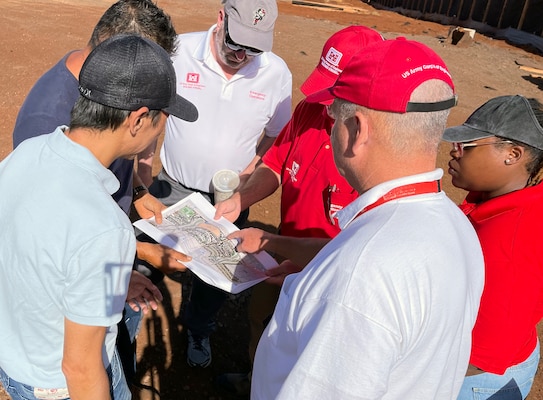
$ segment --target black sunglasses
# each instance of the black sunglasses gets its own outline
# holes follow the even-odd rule
[[[230,50],[237,51],[244,50],[247,55],[252,56],[257,56],[263,53],[262,51],[251,47],[240,45],[233,41],[230,36],[228,30],[228,16],[229,15],[225,14],[224,25],[225,36],[224,37],[224,43]]]

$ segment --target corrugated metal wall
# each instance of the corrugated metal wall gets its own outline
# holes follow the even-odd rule
[[[440,16],[445,18],[440,19],[449,24],[460,24],[464,22],[476,22],[497,29],[513,28],[539,36],[543,36],[543,0],[371,0],[372,5],[379,5],[410,16],[417,16],[434,20],[438,20]],[[420,13],[420,15],[413,15],[413,12]]]

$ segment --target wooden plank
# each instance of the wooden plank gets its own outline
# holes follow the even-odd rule
[[[335,4],[327,4],[319,2],[312,1],[298,0],[292,0],[292,4],[302,6],[313,7],[325,10],[334,11],[341,11],[351,13],[361,13],[368,14],[368,11],[364,9],[350,6],[346,6]]]
[[[344,10],[342,7],[336,6],[315,2],[306,1],[298,0],[292,0],[292,4],[295,5],[307,6],[314,7],[329,9],[338,11],[342,11]]]
[[[543,69],[540,69],[521,65],[520,64],[519,69],[529,72],[533,74],[539,75],[543,75]]]

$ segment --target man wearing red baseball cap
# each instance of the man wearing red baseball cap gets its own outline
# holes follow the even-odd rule
[[[297,106],[289,122],[263,157],[263,161],[234,196],[216,205],[217,211],[216,216],[224,216],[234,222],[238,218],[240,211],[267,197],[281,185],[281,226],[280,235],[269,233],[256,228],[251,228],[236,232],[231,236],[240,240],[238,251],[255,252],[263,249],[273,252],[281,260],[287,258],[293,260],[298,271],[331,239],[339,233],[339,227],[331,221],[330,215],[357,198],[358,194],[338,172],[334,164],[330,141],[330,133],[333,121],[327,114],[326,105],[306,103],[303,99]],[[383,40],[382,36],[374,30],[363,26],[350,26],[335,33],[326,41],[318,64],[299,89],[307,96],[332,86],[352,56],[374,42]],[[264,322],[273,312],[281,287],[264,282],[253,288],[249,309],[249,317],[251,329],[251,339],[249,345],[249,353],[252,361],[261,334],[265,326]],[[250,385],[247,375],[225,374],[218,379],[239,392]],[[285,264],[274,270],[277,275],[273,280],[281,281],[284,275],[283,269],[294,265]]]
[[[435,168],[438,147],[450,109],[456,102],[452,79],[442,59],[424,44],[401,39],[373,43],[351,59],[333,86],[306,98],[308,102],[332,102],[330,113],[335,120],[331,135],[334,160],[339,171],[361,196],[335,215],[341,230],[300,273],[290,275],[285,279],[275,311],[259,343],[254,363],[251,393],[251,399],[289,398],[456,399],[467,368],[471,344],[471,331],[476,317],[484,279],[482,252],[471,224],[441,189],[440,180],[444,171]]]
[[[281,237],[298,237],[325,238],[324,243],[341,231],[329,216],[358,197],[357,193],[338,172],[334,164],[330,142],[330,136],[333,120],[328,114],[326,105],[332,102],[310,103],[302,100],[297,106],[289,122],[284,128],[272,146],[262,158],[263,163],[253,172],[245,184],[229,199],[217,205],[216,218],[223,216],[234,222],[242,210],[270,195],[281,185]],[[374,30],[363,26],[350,26],[333,34],[324,45],[319,62],[313,71],[299,88],[306,97],[332,87],[339,75],[352,57],[369,45],[377,41],[383,41],[382,36]],[[262,250],[268,250],[305,265],[324,244],[317,244],[316,250],[301,251],[298,246],[293,247],[283,238],[254,229],[246,229],[232,234],[230,238],[237,238],[240,242],[238,250],[251,253]],[[262,242],[257,249],[249,243],[263,235]]]

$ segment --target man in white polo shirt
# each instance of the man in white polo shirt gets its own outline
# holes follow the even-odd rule
[[[219,10],[217,22],[208,31],[179,35],[178,49],[173,58],[178,81],[177,92],[197,106],[200,114],[199,121],[191,125],[177,118],[170,118],[167,123],[164,141],[160,155],[163,168],[149,189],[151,193],[168,206],[195,192],[200,192],[213,203],[212,178],[215,172],[222,169],[229,169],[239,172],[242,180],[254,170],[255,166],[291,117],[292,76],[284,61],[272,52],[274,24],[278,14],[276,0],[223,0],[223,7]],[[188,330],[189,345],[187,355],[188,365],[207,367],[211,361],[209,338],[214,326],[214,317],[226,297],[226,293],[211,287],[195,277],[189,304],[185,308],[184,323]],[[247,209],[235,223],[240,227],[245,221],[248,214]],[[143,181],[148,181],[150,177],[142,177]]]

